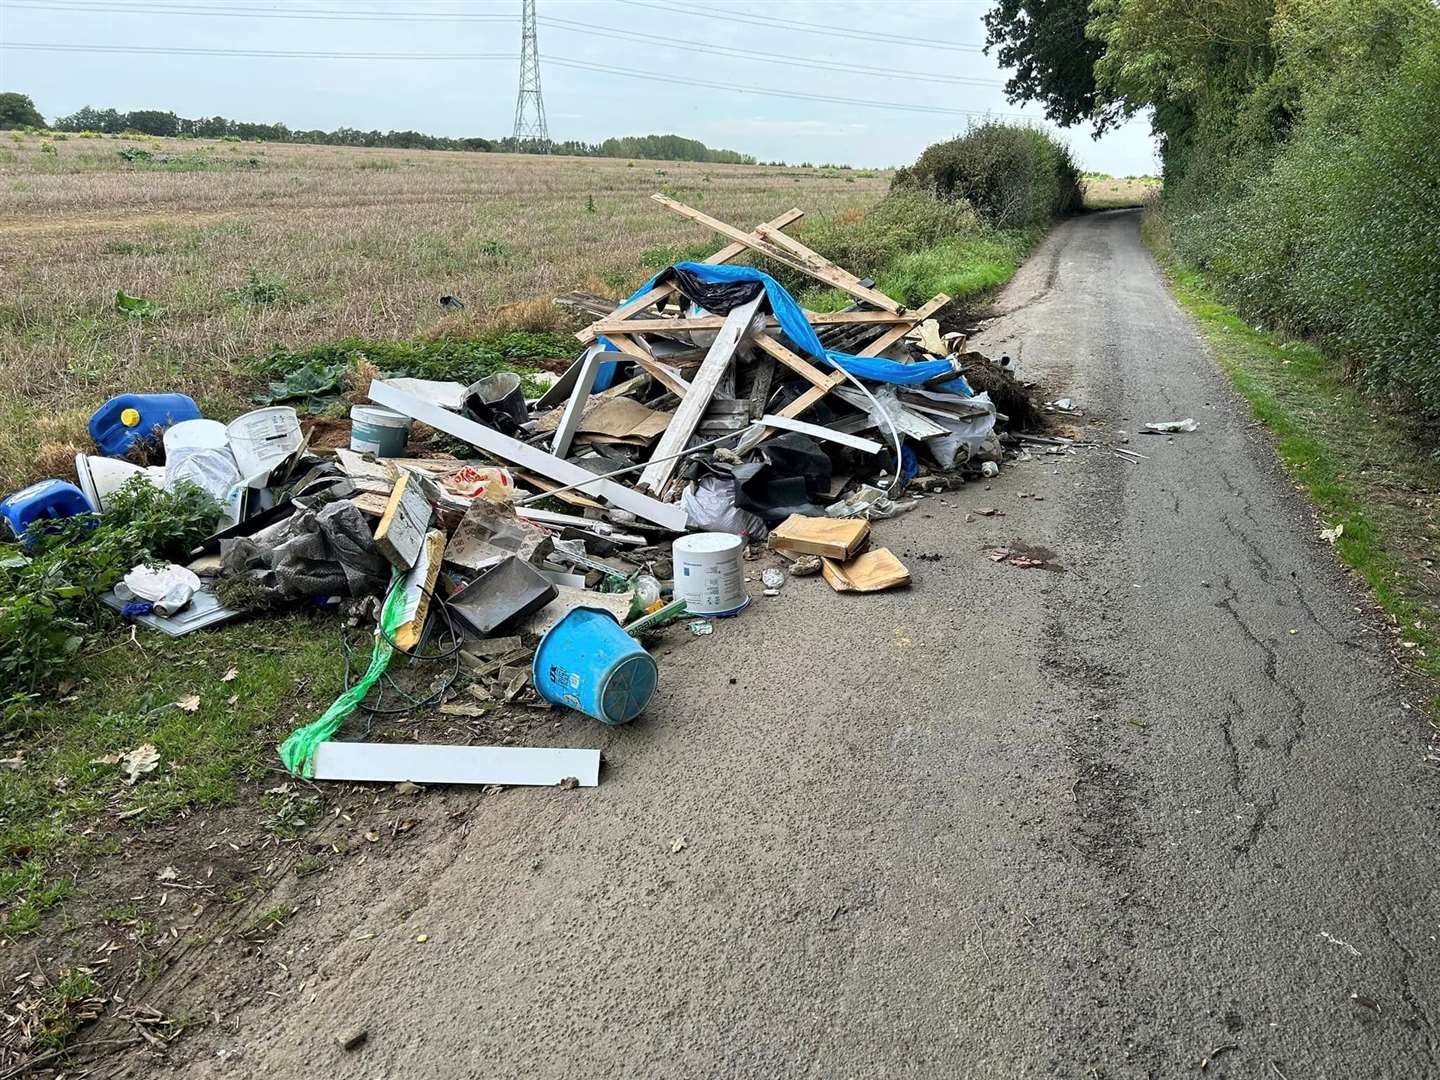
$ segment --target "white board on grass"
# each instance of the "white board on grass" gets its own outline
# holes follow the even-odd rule
[[[597,787],[600,751],[587,749],[398,744],[326,741],[317,745],[314,779],[323,780],[396,782],[407,781],[422,784],[456,784],[552,786],[573,777],[581,787]]]

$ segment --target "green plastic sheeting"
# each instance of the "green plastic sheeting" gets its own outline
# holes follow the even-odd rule
[[[313,778],[316,748],[335,733],[347,717],[351,715],[386,670],[394,652],[393,640],[404,619],[404,577],[396,571],[383,608],[369,668],[357,683],[341,694],[320,718],[292,732],[279,748],[281,760],[292,774]]]

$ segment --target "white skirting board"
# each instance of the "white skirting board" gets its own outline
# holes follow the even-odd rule
[[[580,787],[597,787],[601,751],[586,749],[428,745],[325,741],[317,746],[314,778],[320,780],[397,782],[406,781],[423,784],[456,784],[553,786],[568,778],[574,778]]]

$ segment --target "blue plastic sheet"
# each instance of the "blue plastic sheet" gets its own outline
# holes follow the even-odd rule
[[[924,383],[952,372],[951,364],[942,360],[908,364],[881,358],[860,357],[826,349],[804,316],[803,311],[786,289],[769,275],[753,267],[685,262],[675,266],[709,282],[759,281],[763,285],[771,311],[790,340],[803,352],[816,359],[868,381],[905,385]],[[934,387],[964,396],[973,396],[973,391],[961,376]],[[650,279],[625,302],[629,302],[651,290],[663,275],[663,271]]]

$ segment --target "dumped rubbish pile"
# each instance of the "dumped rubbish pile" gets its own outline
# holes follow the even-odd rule
[[[33,538],[57,519],[100,512],[124,485],[195,486],[216,500],[220,523],[185,564],[137,565],[102,599],[127,618],[173,636],[289,605],[333,606],[373,630],[368,664],[352,653],[347,689],[323,715],[295,731],[279,750],[288,769],[317,779],[589,786],[598,782],[598,750],[421,745],[346,740],[345,722],[359,710],[372,719],[410,708],[466,717],[501,705],[572,709],[606,724],[626,724],[644,711],[663,676],[644,644],[650,635],[679,623],[699,637],[749,605],[745,557],[764,544],[784,561],[760,575],[764,594],[777,597],[790,577],[820,576],[837,594],[873,592],[909,585],[909,568],[872,538],[872,524],[908,511],[926,494],[998,475],[1010,413],[1035,414],[1027,392],[1006,366],[967,349],[965,335],[940,330],[944,294],[910,310],[784,233],[803,213],[796,209],[748,233],[658,194],[665,208],[709,227],[727,242],[705,261],[671,265],[621,304],[578,293],[559,302],[594,319],[578,336],[584,352],[538,399],[526,400],[520,378],[504,372],[472,383],[377,377],[352,415],[350,448],[312,452],[294,408],[271,405],[222,424],[180,394],[123,395],[96,411],[90,429],[100,453],[76,458],[77,485],[47,480],[0,503],[16,536]],[[779,263],[850,301],[837,311],[807,311],[771,275],[735,261],[745,255]],[[449,437],[457,453],[412,454],[408,442],[417,423]],[[421,674],[402,687],[391,669],[399,657]]]

